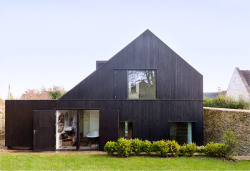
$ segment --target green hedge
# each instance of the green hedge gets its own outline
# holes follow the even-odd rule
[[[204,153],[209,156],[214,156],[212,157],[219,156],[225,156],[225,152],[227,147],[225,144],[217,143],[216,143],[211,142],[207,144],[204,149]]]
[[[133,152],[137,155],[141,155],[140,154],[143,149],[143,141],[139,140],[137,137],[136,139],[132,139],[131,141],[131,145],[132,151]]]
[[[223,108],[240,109],[249,109],[250,107],[250,103],[241,98],[239,100],[235,100],[235,99],[229,96],[221,95],[219,95],[215,98],[204,98],[203,102],[203,106],[206,107],[210,107]]]
[[[157,153],[155,154],[162,157],[166,157],[168,156],[169,148],[166,142],[167,141],[162,140],[160,141],[154,141],[153,144],[153,152]]]
[[[148,155],[152,156],[154,155],[162,157],[167,157],[168,155],[177,156],[193,156],[195,152],[196,153],[205,155],[210,156],[220,156],[224,157],[226,156],[227,148],[228,150],[227,145],[218,143],[215,143],[211,142],[205,146],[202,146],[198,147],[195,143],[185,144],[181,146],[175,141],[165,140],[155,141],[151,142],[147,140],[143,141],[138,139],[134,139],[128,140],[123,138],[119,138],[117,142],[113,142],[111,141],[107,142],[104,148],[104,149],[108,154],[109,155],[113,155],[116,151],[119,157],[127,157],[133,154],[137,156],[141,154],[141,152],[145,152]]]
[[[117,154],[118,152],[119,156],[124,157],[128,157],[132,151],[131,144],[131,140],[123,139],[125,138],[120,138],[119,140],[118,138],[117,147]]]
[[[146,154],[151,155],[151,152],[153,152],[153,146],[151,142],[147,140],[143,141],[142,142],[142,151],[148,153]]]

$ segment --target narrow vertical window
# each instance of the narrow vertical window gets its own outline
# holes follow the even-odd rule
[[[126,122],[119,122],[119,138],[133,139],[132,138],[132,122],[124,121]]]

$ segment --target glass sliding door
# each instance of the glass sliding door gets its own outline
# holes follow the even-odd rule
[[[85,150],[98,150],[99,148],[99,110],[56,110],[56,149],[59,150],[78,150],[76,149]]]
[[[98,150],[99,148],[99,110],[81,110],[79,111],[80,117],[79,126],[80,138],[79,136],[80,142],[80,149],[83,150]]]
[[[77,110],[57,110],[56,113],[56,149],[73,150],[75,150],[77,146]]]

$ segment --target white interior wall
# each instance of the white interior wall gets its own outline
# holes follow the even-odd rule
[[[56,111],[56,149],[60,149],[59,148],[62,144],[62,140],[60,140],[60,133],[58,133],[58,119],[61,112],[60,111]]]
[[[99,110],[84,110],[83,123],[83,125],[81,121],[81,124],[83,128],[83,137],[88,137],[86,136],[90,133],[88,132],[95,131],[99,131]]]
[[[82,124],[83,128],[84,131],[83,132],[83,137],[86,137],[87,135],[90,131],[90,111],[88,110],[84,110],[83,125]]]
[[[99,110],[91,110],[90,113],[90,131],[99,131]]]

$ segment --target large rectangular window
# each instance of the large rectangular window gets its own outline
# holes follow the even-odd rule
[[[83,150],[98,150],[99,148],[99,110],[57,110],[56,113],[56,149],[61,150],[59,149],[68,150],[74,150],[78,149]]]
[[[176,140],[180,145],[181,143],[181,145],[185,143],[186,144],[188,144],[192,142],[192,123],[190,122],[171,122],[170,125],[170,139],[172,140]]]
[[[154,70],[129,70],[128,73],[128,98],[131,99],[155,99],[156,97],[156,71]]]

